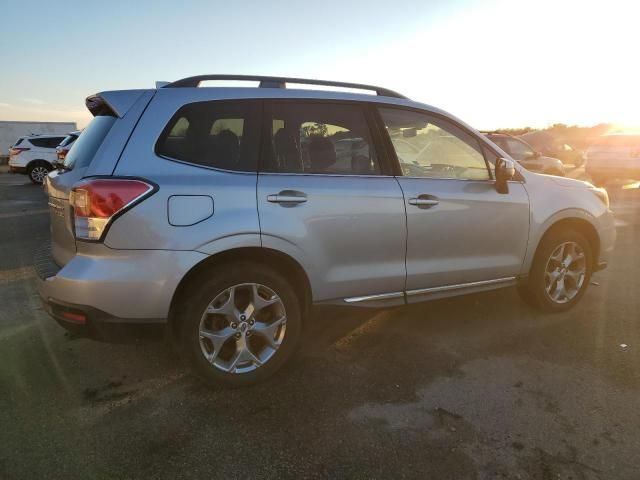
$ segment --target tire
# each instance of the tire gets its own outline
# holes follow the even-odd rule
[[[193,289],[179,307],[180,331],[180,346],[183,356],[196,375],[209,384],[235,388],[262,382],[278,371],[296,349],[302,328],[301,303],[293,288],[286,279],[270,268],[255,264],[242,262],[224,266],[209,275],[201,275],[191,284]],[[229,300],[232,291],[235,309]]]
[[[50,164],[44,161],[36,161],[31,163],[27,169],[27,174],[32,182],[37,185],[41,185],[43,183],[44,179],[49,172],[53,169]]]
[[[547,233],[543,239],[537,250],[527,283],[517,288],[520,294],[526,302],[542,311],[549,312],[561,312],[571,309],[583,296],[588,286],[593,270],[592,249],[587,239],[578,231],[571,229],[556,229]],[[566,268],[565,264],[570,256],[572,260]]]

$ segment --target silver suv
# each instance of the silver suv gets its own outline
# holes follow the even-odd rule
[[[516,285],[527,301],[548,312],[561,311],[574,306],[585,292],[592,273],[605,267],[616,233],[606,191],[584,182],[534,174],[505,158],[505,153],[472,128],[443,111],[410,100],[390,90],[365,85],[283,78],[210,75],[183,79],[156,89],[103,92],[86,99],[94,118],[64,160],[64,168],[51,173],[46,182],[51,213],[52,251],[37,259],[41,295],[50,314],[64,326],[98,336],[107,323],[164,323],[197,374],[210,382],[236,386],[254,383],[274,373],[293,352],[311,304],[388,307]],[[369,90],[377,95],[286,88],[286,82]],[[255,88],[199,87],[200,82],[229,79],[259,81]]]

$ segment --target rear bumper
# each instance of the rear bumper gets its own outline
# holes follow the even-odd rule
[[[50,258],[47,262],[41,254],[35,263],[39,279],[38,290],[47,311],[53,318],[67,326],[83,327],[106,323],[131,324],[165,323],[169,313],[170,304],[177,286],[187,272],[207,256],[198,252],[176,251],[128,251],[112,250],[102,245],[92,245],[93,255],[77,254],[62,268],[57,267]]]
[[[625,179],[630,178],[635,179],[640,178],[640,165],[628,165],[630,166],[600,167],[595,166],[589,167],[587,165],[586,172],[589,176],[598,178],[621,179]]]
[[[26,174],[26,167],[18,166],[14,166],[9,164],[9,173],[13,173]]]

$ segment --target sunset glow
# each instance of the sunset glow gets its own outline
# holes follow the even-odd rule
[[[264,21],[243,23],[244,9],[226,6],[223,16],[214,2],[191,3],[180,16],[169,18],[161,4],[151,11],[142,6],[132,6],[131,21],[103,12],[99,24],[86,25],[95,7],[81,4],[68,11],[70,29],[49,24],[46,12],[32,20],[43,39],[39,42],[42,55],[53,60],[47,65],[29,60],[31,53],[21,42],[12,41],[0,43],[0,61],[12,66],[10,75],[4,75],[0,92],[0,120],[44,120],[77,121],[82,127],[91,117],[84,107],[84,97],[99,90],[153,87],[155,80],[170,80],[198,73],[255,73],[333,79],[384,85],[410,97],[448,110],[479,129],[522,126],[543,127],[555,123],[586,125],[614,122],[623,129],[640,127],[640,96],[636,93],[639,74],[636,30],[640,9],[636,2],[615,0],[606,2],[562,1],[517,2],[501,1],[405,2],[389,7],[385,2],[374,1],[365,9],[328,0],[315,13],[313,22],[303,13],[287,7],[289,32],[279,26],[273,9],[256,5],[254,14]],[[170,43],[165,40],[172,23],[188,17],[202,19]],[[15,25],[9,23],[5,38],[16,38]],[[9,1],[7,17],[22,4]],[[55,57],[64,58],[64,68],[55,68]],[[117,26],[119,34],[115,39],[109,34]],[[145,16],[147,22],[134,21]]]

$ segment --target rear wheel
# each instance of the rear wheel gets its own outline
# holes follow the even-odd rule
[[[35,184],[42,184],[44,180],[52,168],[47,162],[41,161],[38,161],[31,163],[27,170],[27,173],[31,181]]]
[[[581,233],[574,230],[554,230],[548,233],[542,241],[537,251],[527,284],[519,288],[520,294],[531,304],[544,311],[553,312],[565,311],[573,307],[585,293],[592,273],[592,251],[589,243]]]
[[[279,369],[294,351],[300,336],[302,320],[300,304],[294,290],[282,276],[267,267],[245,263],[231,265],[215,271],[209,279],[193,283],[193,290],[183,304],[181,340],[183,354],[198,376],[208,383],[235,387],[253,384],[265,380]]]

